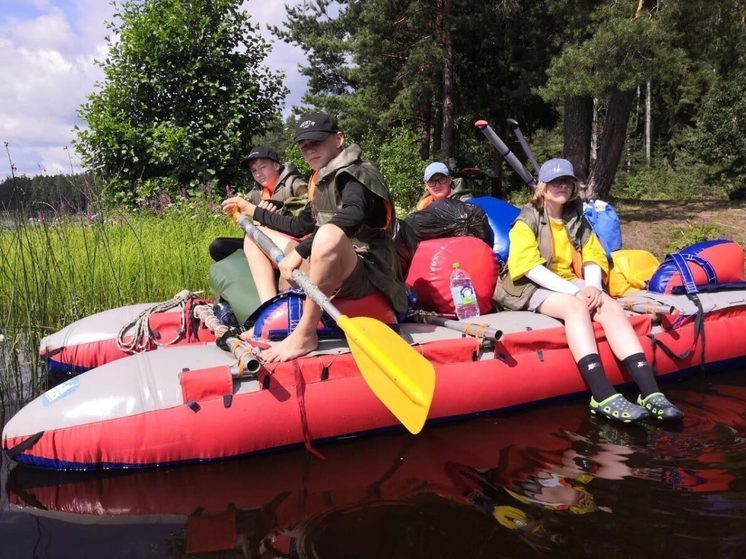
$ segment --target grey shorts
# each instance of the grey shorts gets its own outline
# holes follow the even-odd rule
[[[526,310],[537,312],[540,305],[551,295],[558,292],[539,287],[534,293],[529,300],[529,302]],[[585,281],[581,279],[575,279],[570,282],[582,289],[585,285]]]

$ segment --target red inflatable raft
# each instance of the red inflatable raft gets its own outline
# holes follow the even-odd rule
[[[235,358],[210,343],[171,347],[118,360],[69,380],[32,401],[7,423],[3,433],[3,446],[16,461],[45,468],[68,469],[131,468],[220,459],[396,427],[395,417],[378,401],[360,375],[352,358],[339,343],[329,342],[318,354],[262,368],[257,380],[235,380],[230,374]],[[476,340],[433,325],[400,324],[401,334],[434,364],[437,381],[429,419],[437,420],[517,407],[586,391],[566,343],[564,328],[557,321],[528,312],[504,312],[482,316],[481,321],[506,333],[491,352],[484,350]],[[648,315],[631,318],[648,358],[654,361],[659,376],[733,364],[746,356],[746,291],[732,291],[700,295],[705,313],[702,324],[703,335],[695,336],[695,321],[685,319],[674,329],[653,328]],[[629,381],[613,357],[601,331],[596,332],[602,361],[613,383],[622,384]],[[656,296],[687,315],[695,310],[685,296]],[[679,360],[660,349],[662,344],[678,355],[693,347],[687,357]]]

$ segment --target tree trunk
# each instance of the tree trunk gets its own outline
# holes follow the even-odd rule
[[[634,89],[624,92],[616,91],[612,93],[608,101],[605,121],[599,142],[598,158],[589,178],[588,184],[590,197],[604,199],[608,197],[619,164],[623,149],[634,96]]]
[[[591,136],[590,159],[590,167],[592,168],[597,160],[598,146],[598,137],[599,105],[598,98],[594,97],[592,101],[592,125]]]
[[[491,150],[492,156],[492,163],[491,168],[495,175],[495,180],[491,181],[490,196],[501,199],[503,199],[507,193],[504,184],[505,179],[503,167],[503,157],[495,150]]]
[[[454,57],[452,36],[450,26],[452,7],[452,0],[442,0],[441,25],[444,70],[443,71],[443,137],[442,150],[444,159],[450,160],[454,153],[454,145],[453,147],[455,111],[453,96],[454,83]]]
[[[442,156],[442,126],[443,122],[442,117],[442,106],[438,103],[434,103],[432,123],[432,144],[431,155],[432,159],[441,158]]]
[[[420,124],[421,129],[419,154],[422,161],[426,161],[430,159],[431,128],[432,126],[432,115],[433,111],[431,102],[424,103]]]
[[[650,168],[651,158],[651,130],[652,126],[651,119],[651,80],[648,78],[646,85],[645,121],[645,154],[646,166]]]
[[[589,96],[566,96],[564,102],[564,139],[563,156],[572,163],[577,176],[584,180],[588,175],[590,160],[591,137],[593,117],[593,99]]]

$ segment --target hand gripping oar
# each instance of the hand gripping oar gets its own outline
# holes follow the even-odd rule
[[[536,180],[527,170],[515,155],[506,145],[494,131],[486,120],[479,120],[474,123],[491,143],[495,148],[526,184],[533,188],[536,184]]]
[[[510,118],[506,121],[509,126],[511,126],[518,140],[535,172],[538,173],[540,168],[536,159],[529,145],[521,131],[517,120]]]
[[[292,272],[292,280],[303,289],[307,295],[331,317],[345,334],[354,359],[363,377],[374,393],[409,431],[416,434],[421,430],[427,417],[434,390],[435,376],[433,365],[390,328],[381,322],[369,317],[346,317],[331,302],[298,268]],[[239,216],[237,223],[251,240],[270,258],[278,263],[282,261],[285,255],[276,245],[245,216]]]

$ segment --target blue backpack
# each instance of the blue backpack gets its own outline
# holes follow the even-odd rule
[[[594,232],[599,238],[609,260],[611,260],[611,253],[622,248],[622,239],[621,222],[614,208],[606,202],[599,200],[592,200],[584,204],[584,216],[590,224]]]

